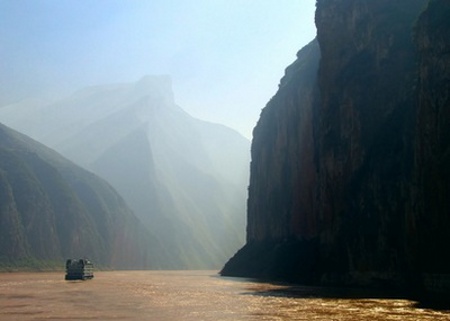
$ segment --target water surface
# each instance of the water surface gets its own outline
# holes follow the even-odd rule
[[[324,289],[258,282],[250,280],[218,277],[216,271],[114,271],[112,272],[96,272],[94,280],[82,281],[64,281],[64,273],[0,273],[0,320],[156,320],[160,321],[195,320],[236,320],[331,320],[335,321],[352,320],[404,320],[450,320],[450,311],[441,311],[416,307],[416,302],[399,298],[382,298],[374,296],[354,295],[342,295],[342,289]]]

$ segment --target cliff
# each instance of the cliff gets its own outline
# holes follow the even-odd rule
[[[317,39],[299,52],[297,61],[288,68],[277,93],[266,106],[254,131],[248,204],[247,244],[223,267],[222,274],[277,278],[313,284],[346,284],[419,288],[423,286],[424,274],[450,272],[447,261],[443,257],[444,247],[448,245],[449,211],[446,201],[449,197],[448,154],[448,79],[449,75],[448,52],[448,3],[428,0],[398,1],[318,0],[316,13]]]
[[[95,175],[82,169],[56,153],[35,141],[1,124],[0,126],[0,267],[6,268],[19,267],[40,268],[50,265],[63,265],[66,258],[77,257],[88,257],[99,266],[115,268],[133,268],[158,267],[153,260],[156,256],[148,247],[154,241],[132,213],[123,200],[111,186]]]
[[[415,144],[415,175],[417,187],[413,196],[417,207],[416,219],[420,228],[420,233],[417,242],[420,253],[419,261],[421,269],[438,273],[448,273],[450,269],[450,261],[442,256],[450,243],[449,231],[450,223],[450,168],[450,85],[450,2],[440,0],[433,0],[417,22],[415,33],[415,38],[419,54],[418,81],[418,96],[417,130]]]

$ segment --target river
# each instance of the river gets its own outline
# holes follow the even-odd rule
[[[419,307],[416,302],[399,298],[382,298],[378,296],[347,292],[341,289],[326,289],[259,282],[245,279],[219,277],[215,271],[109,271],[95,273],[94,279],[85,281],[64,281],[64,273],[0,273],[0,320],[146,320],[169,321],[268,320],[325,320],[329,321],[390,320],[414,321],[421,320],[450,320],[450,311],[429,309]]]

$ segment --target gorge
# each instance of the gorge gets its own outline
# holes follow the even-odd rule
[[[248,181],[249,141],[231,128],[193,118],[175,103],[170,76],[147,76],[133,83],[102,85],[85,88],[55,101],[24,101],[0,108],[0,120],[5,124],[52,148],[63,156],[106,181],[119,193],[142,229],[147,231],[148,236],[143,244],[146,250],[145,263],[136,264],[129,260],[128,268],[187,269],[219,269],[236,250],[245,243],[245,198]],[[88,188],[82,191],[87,198],[94,192]],[[97,262],[97,254],[89,258]],[[99,218],[99,226],[103,224]]]

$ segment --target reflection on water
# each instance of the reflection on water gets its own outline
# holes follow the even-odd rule
[[[89,281],[64,281],[64,273],[0,273],[0,320],[188,320],[332,320],[336,321],[347,320],[450,320],[450,311],[418,308],[415,302],[399,298],[384,298],[335,289],[323,289],[307,287],[280,285],[256,282],[249,280],[217,277],[214,271],[128,271],[124,272],[97,272],[94,279]]]

